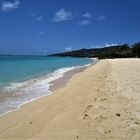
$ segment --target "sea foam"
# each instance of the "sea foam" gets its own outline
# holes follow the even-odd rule
[[[22,105],[35,100],[42,97],[47,96],[51,94],[50,88],[51,84],[50,84],[51,82],[56,80],[64,76],[65,73],[67,72],[75,69],[87,67],[91,65],[92,64],[88,64],[83,66],[67,67],[61,68],[45,76],[37,78],[22,82],[16,83],[11,83],[10,86],[4,88],[3,91],[4,93],[8,93],[8,97],[6,98],[1,102],[0,103],[0,114],[4,114],[17,109],[21,107],[19,106],[23,106]],[[11,97],[10,95],[11,93]]]

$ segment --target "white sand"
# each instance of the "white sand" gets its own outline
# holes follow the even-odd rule
[[[73,76],[66,86],[56,91],[52,96],[44,97],[36,101],[29,103],[25,105],[19,110],[0,117],[0,139],[25,139],[48,140],[73,140],[77,139],[88,140],[100,139],[113,140],[124,140],[136,138],[138,140],[140,139],[140,59],[117,59],[113,60],[104,60],[93,66],[87,69],[83,72],[78,73]]]

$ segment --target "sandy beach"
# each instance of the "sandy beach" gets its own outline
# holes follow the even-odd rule
[[[37,100],[22,106],[19,110],[12,112],[0,117],[0,139],[5,139],[20,140],[25,139],[34,140],[74,140],[78,139],[85,140],[99,140],[103,139],[108,140],[115,140],[140,139],[140,59],[116,59],[112,60],[102,60],[96,64],[84,70],[73,75],[72,77],[65,86],[58,89],[51,95]]]

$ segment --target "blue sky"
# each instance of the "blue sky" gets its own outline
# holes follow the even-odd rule
[[[118,44],[127,43],[131,44],[140,41],[140,10],[139,6],[140,4],[140,0],[0,0],[0,54],[42,54],[42,55],[50,53],[67,51],[72,50],[83,48],[91,48],[103,46],[107,46],[110,44]]]

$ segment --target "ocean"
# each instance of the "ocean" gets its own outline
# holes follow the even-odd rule
[[[77,58],[63,57],[65,58],[59,57],[50,57],[30,56],[0,56],[0,114],[4,114],[10,111],[17,109],[22,105],[28,102],[30,102],[44,96],[50,95],[51,94],[50,87],[50,82],[51,82],[60,78],[64,76],[65,73],[74,69],[83,68],[88,66],[95,62],[96,61],[86,58]]]

